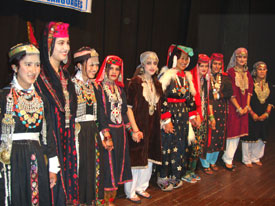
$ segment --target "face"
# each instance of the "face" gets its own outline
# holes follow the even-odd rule
[[[178,69],[183,71],[188,66],[190,59],[187,54],[186,54],[182,52],[181,51],[181,56],[177,61],[176,69],[177,67]]]
[[[207,63],[200,63],[198,67],[199,67],[199,72],[200,76],[202,76],[206,75],[207,71],[208,73],[209,64]]]
[[[158,68],[157,69],[158,61],[154,59],[149,58],[151,59],[147,59],[147,60],[144,64],[144,71],[146,75],[150,75],[151,76],[155,74]]]
[[[247,55],[237,55],[236,58],[236,65],[239,66],[243,67],[244,66],[247,64]]]
[[[120,74],[120,66],[114,64],[110,64],[112,65],[109,67],[108,73],[107,75],[109,80],[114,81],[116,81],[118,78]]]
[[[27,55],[22,59],[20,60],[19,64],[19,68],[18,68],[14,65],[12,65],[12,66],[16,73],[18,82],[22,88],[27,89],[31,87],[31,86],[36,80],[40,72],[40,60],[39,55],[35,54],[31,55]]]
[[[99,67],[98,64],[94,64],[91,58],[89,58],[86,63],[86,68],[83,68],[82,71],[83,76],[87,77],[89,79],[94,79]]]
[[[222,61],[213,60],[212,65],[212,73],[214,74],[219,73],[222,67]]]
[[[261,79],[265,79],[267,72],[267,68],[265,67],[258,67],[256,71],[256,76]]]
[[[66,60],[69,52],[70,50],[70,45],[69,38],[67,37],[65,38],[56,38],[56,39],[53,52],[51,58],[52,58],[56,61],[60,62]]]

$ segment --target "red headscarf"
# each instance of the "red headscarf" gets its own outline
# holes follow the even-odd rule
[[[105,78],[106,64],[112,64],[120,66],[120,73],[118,78],[115,82],[117,86],[124,87],[123,78],[123,60],[119,57],[114,55],[110,55],[105,58],[103,63],[97,76],[96,81],[98,83],[102,82],[104,79]]]
[[[228,74],[224,72],[224,63],[223,56],[224,58],[223,54],[219,53],[213,53],[210,58],[211,62],[210,68],[211,66],[212,68],[212,64],[214,60],[217,61],[221,61],[222,63],[221,73],[224,75],[226,75]]]

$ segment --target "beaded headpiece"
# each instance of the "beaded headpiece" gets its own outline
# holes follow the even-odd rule
[[[123,60],[119,57],[114,55],[110,55],[108,56],[107,56],[102,64],[102,65],[96,79],[96,82],[99,83],[103,81],[105,77],[106,65],[107,64],[113,64],[119,66],[120,66],[120,74],[118,78],[115,82],[118,86],[124,87],[123,76]]]
[[[48,51],[51,51],[52,43],[54,38],[64,38],[69,37],[68,28],[69,28],[69,24],[61,22],[50,22],[48,25]]]
[[[10,63],[14,58],[20,54],[37,54],[39,55],[40,53],[38,49],[32,44],[28,43],[22,44],[24,43],[21,43],[16,45],[11,48],[8,54]]]
[[[73,58],[74,56],[74,61],[75,63],[80,62],[86,60],[90,58],[92,58],[92,63],[97,64],[99,64],[99,60],[98,58],[99,54],[97,53],[95,49],[91,49],[90,47],[83,47],[81,48],[77,51],[74,53]]]
[[[238,56],[247,56],[248,52],[247,49],[243,48],[239,48],[235,51],[237,57]]]

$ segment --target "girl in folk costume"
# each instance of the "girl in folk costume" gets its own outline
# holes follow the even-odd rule
[[[132,126],[134,133],[143,132],[143,137],[139,135],[138,139],[133,138],[129,138],[129,143],[133,182],[129,182],[124,185],[126,196],[132,201],[139,203],[140,199],[137,194],[145,198],[150,199],[151,195],[145,191],[149,185],[149,181],[151,177],[153,163],[160,165],[161,163],[161,146],[160,123],[160,116],[161,104],[162,88],[157,78],[156,73],[158,69],[157,67],[159,60],[157,55],[155,52],[147,51],[140,55],[140,60],[141,64],[137,69],[136,75],[131,80],[129,83],[127,95],[128,112],[127,112],[129,120]]]
[[[227,69],[228,76],[231,78],[232,84],[233,94],[229,102],[229,107],[227,123],[227,134],[226,149],[222,158],[225,164],[225,168],[230,171],[234,171],[236,167],[232,163],[235,153],[237,149],[240,138],[248,135],[248,113],[250,109],[250,102],[253,90],[253,80],[248,70],[247,63],[248,53],[245,48],[238,48],[233,54]]]
[[[1,122],[0,127],[1,134],[0,138],[1,142],[0,149],[0,164],[1,172],[0,174],[1,184],[0,188],[5,188],[5,191],[1,191],[0,205],[20,205],[24,206],[35,205],[51,206],[50,189],[54,187],[56,182],[56,175],[59,171],[59,162],[56,153],[54,139],[52,131],[50,108],[47,99],[35,89],[33,84],[40,72],[40,65],[39,50],[33,45],[28,43],[26,44],[19,44],[11,48],[9,54],[9,61],[12,68],[15,73],[9,88],[5,88],[0,91],[0,118]],[[49,163],[49,171],[47,168],[46,163]],[[45,159],[44,155],[48,158]]]
[[[104,151],[104,159],[105,167],[104,179],[105,183],[104,190],[105,190],[104,195],[105,205],[114,205],[113,202],[118,188],[118,184],[123,184],[132,180],[129,152],[126,130],[130,131],[134,139],[138,139],[139,132],[133,133],[130,123],[127,116],[127,109],[126,96],[123,87],[124,87],[123,80],[123,60],[117,56],[111,55],[106,57],[102,65],[96,80],[100,85],[102,89],[101,94],[104,107],[104,112],[110,131],[111,136],[105,136],[104,138],[109,149]]]
[[[74,53],[74,62],[77,70],[76,74],[72,80],[74,83],[77,96],[78,107],[75,120],[76,122],[75,130],[77,155],[79,164],[78,163],[79,185],[79,200],[82,205],[101,205],[101,201],[104,197],[104,178],[103,170],[104,166],[103,159],[103,147],[99,133],[100,129],[103,135],[107,137],[110,136],[108,126],[105,118],[103,104],[98,89],[98,85],[93,81],[98,70],[99,61],[98,54],[95,50],[88,47],[83,47]],[[97,128],[96,121],[99,121],[99,129]]]
[[[231,81],[227,74],[224,71],[224,66],[223,55],[219,53],[213,53],[210,58],[211,62],[210,66],[211,68],[210,88],[211,96],[213,95],[213,102],[212,100],[213,108],[213,114],[216,121],[216,130],[209,130],[208,140],[205,151],[206,153],[206,159],[201,158],[200,160],[205,172],[212,173],[211,169],[217,172],[218,168],[216,165],[216,162],[218,158],[219,152],[225,150],[226,132],[227,106],[229,100],[233,93],[232,88]],[[209,119],[213,118],[211,115]]]
[[[168,69],[164,72],[160,78],[164,94],[164,99],[161,116],[162,122],[162,129],[161,133],[162,137],[162,166],[160,166],[160,175],[157,181],[158,186],[164,191],[170,191],[174,188],[178,188],[182,186],[181,176],[185,173],[186,165],[186,150],[188,146],[188,142],[187,138],[190,126],[189,125],[189,120],[195,125],[200,124],[197,120],[195,108],[196,108],[193,99],[196,93],[192,79],[192,75],[189,71],[185,71],[190,62],[190,57],[194,56],[192,48],[179,45],[171,45],[168,51],[168,59],[167,63]],[[189,177],[191,182],[192,177]]]
[[[262,164],[260,160],[264,155],[265,143],[267,142],[268,132],[268,118],[272,108],[274,104],[272,101],[274,93],[270,84],[266,80],[267,70],[267,66],[264,62],[260,61],[254,64],[252,74],[254,78],[254,88],[253,95],[251,98],[251,107],[249,111],[250,114],[249,119],[249,135],[242,138],[242,161],[247,167],[252,167],[252,163],[261,166]]]
[[[207,55],[203,54],[199,54],[197,64],[195,68],[191,72],[193,76],[194,84],[197,92],[196,95],[196,101],[198,101],[197,105],[201,105],[197,109],[197,111],[201,120],[201,125],[193,125],[195,133],[195,141],[191,143],[190,150],[188,168],[186,175],[190,175],[197,181],[201,179],[198,175],[195,174],[195,171],[199,157],[203,156],[205,145],[207,141],[208,131],[208,126],[215,130],[215,120],[213,115],[212,102],[212,97],[210,92],[210,69],[209,67],[210,63],[210,59]],[[207,174],[211,174],[211,171],[204,170]],[[190,182],[184,175],[183,180]],[[210,124],[208,124],[208,119]],[[190,183],[194,183],[193,181]]]
[[[38,90],[42,92],[47,98],[49,100],[52,111],[51,115],[53,122],[54,132],[58,155],[61,165],[61,171],[58,176],[57,184],[53,191],[54,195],[54,200],[55,205],[78,204],[79,195],[78,192],[77,157],[75,141],[75,119],[77,104],[77,100],[74,85],[71,81],[67,67],[69,66],[68,55],[70,49],[68,29],[69,25],[61,22],[50,22],[46,27],[40,42],[41,60],[42,65],[41,68],[41,72],[37,80],[36,86]]]

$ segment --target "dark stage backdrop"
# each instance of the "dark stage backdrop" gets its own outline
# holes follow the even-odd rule
[[[200,53],[205,53],[210,56],[212,52],[222,52],[225,56],[226,66],[234,50],[240,46],[245,47],[249,50],[249,59],[248,63],[250,68],[258,59],[267,62],[269,79],[273,81],[275,61],[273,57],[275,53],[275,30],[274,26],[275,18],[274,6],[271,5],[272,1],[261,0],[93,0],[92,14],[81,13],[76,11],[40,4],[28,2],[21,0],[8,0],[1,1],[0,16],[0,24],[1,28],[0,37],[1,42],[0,53],[0,66],[1,70],[0,81],[0,88],[9,82],[8,75],[10,71],[7,64],[7,53],[10,47],[18,43],[28,41],[26,21],[32,21],[36,38],[40,37],[46,22],[51,21],[63,21],[70,24],[70,39],[72,52],[85,45],[95,48],[99,52],[101,63],[106,55],[113,54],[122,57],[125,63],[125,76],[129,78],[133,75],[135,69],[139,62],[140,53],[147,50],[155,51],[158,55],[160,60],[159,67],[163,66],[166,62],[167,50],[171,43],[183,44],[194,48]]]

